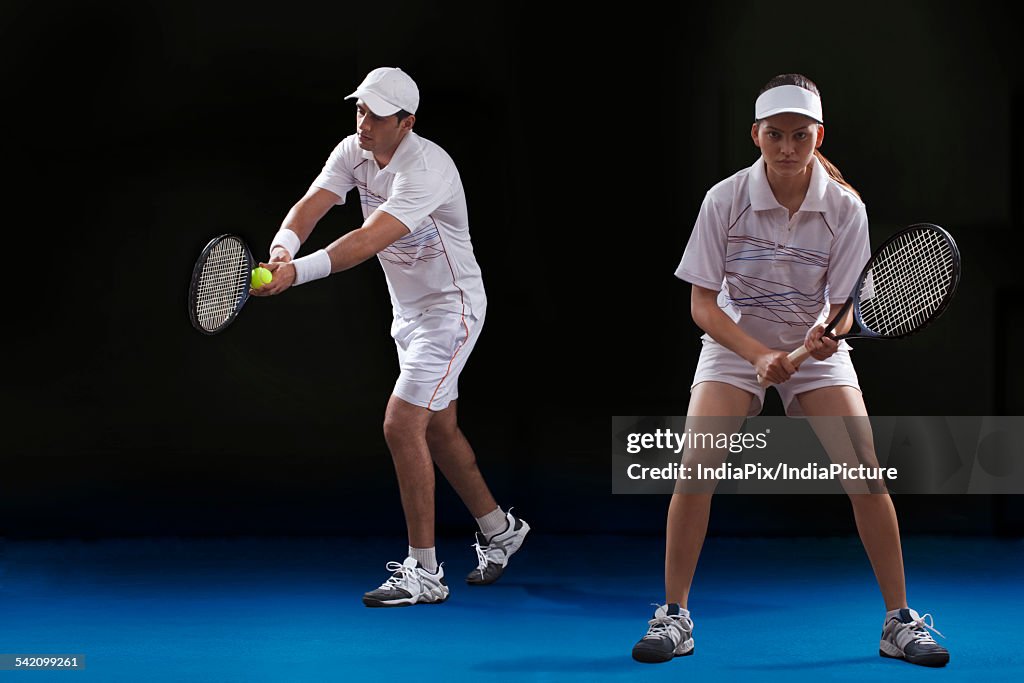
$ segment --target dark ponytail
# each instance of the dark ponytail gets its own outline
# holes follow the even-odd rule
[[[820,97],[820,92],[817,86],[808,78],[800,74],[781,74],[771,79],[760,91],[759,95],[770,89],[785,85],[792,85],[800,87],[809,91]],[[846,181],[839,169],[828,160],[817,148],[814,153],[830,177],[838,183],[848,189],[860,199],[860,193]]]

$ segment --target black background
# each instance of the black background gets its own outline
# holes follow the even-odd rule
[[[827,125],[824,151],[866,199],[875,245],[903,224],[932,220],[954,233],[964,258],[964,278],[954,307],[926,334],[897,344],[856,343],[855,357],[870,412],[885,415],[1024,414],[1024,376],[1016,359],[1024,290],[1014,271],[1021,244],[1021,57],[1002,5],[983,1],[966,5],[917,2],[799,6],[734,1],[669,15],[633,2],[610,13],[551,18],[549,5],[286,3],[269,10],[250,3],[6,3],[0,11],[0,72],[4,88],[7,302],[1,530],[10,537],[163,534],[379,534],[403,529],[397,487],[379,424],[397,372],[385,279],[375,262],[247,307],[238,322],[222,336],[202,337],[189,326],[184,295],[194,259],[211,236],[235,231],[262,250],[337,142],[354,128],[353,106],[343,99],[374,66],[399,65],[415,77],[423,94],[415,130],[444,147],[458,163],[468,195],[473,239],[489,296],[487,327],[460,382],[460,419],[501,505],[516,505],[535,527],[553,531],[663,533],[665,498],[611,496],[606,439],[610,415],[683,414],[700,341],[688,311],[689,287],[672,277],[706,189],[756,158],[749,136],[752,103],[760,86],[776,73],[803,71],[821,86]],[[846,499],[721,496],[712,519],[713,533],[852,533]],[[1024,528],[1024,511],[1015,497],[920,497],[896,498],[904,532],[1015,533]],[[358,206],[335,208],[313,234],[307,253],[359,224]],[[440,532],[462,532],[473,524],[450,488],[441,484],[438,503]],[[782,412],[774,393],[767,412]]]

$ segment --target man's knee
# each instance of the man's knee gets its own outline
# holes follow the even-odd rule
[[[386,442],[391,446],[395,445],[404,438],[403,430],[400,421],[389,412],[385,416],[383,424],[383,432]]]
[[[431,449],[442,448],[459,438],[460,432],[457,422],[453,419],[436,419],[441,416],[436,416],[428,425],[426,431],[426,437],[428,445]]]
[[[425,409],[403,402],[399,403],[393,400],[389,404],[385,414],[383,425],[383,431],[386,442],[392,448],[423,439],[426,428]]]

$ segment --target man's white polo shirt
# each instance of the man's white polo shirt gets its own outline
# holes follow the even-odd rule
[[[356,134],[345,138],[334,150],[312,186],[328,190],[338,195],[341,205],[350,189],[358,187],[364,219],[379,209],[401,221],[411,232],[377,254],[385,273],[395,313],[410,319],[429,309],[482,316],[486,307],[486,297],[479,268],[471,245],[465,194],[458,171],[450,156],[437,145],[410,131],[400,143],[391,160],[384,169],[379,168],[372,153],[359,148]]]
[[[779,204],[768,184],[763,158],[711,188],[706,195],[675,276],[702,287],[720,291],[718,303],[745,332],[772,348],[788,348],[800,345],[808,328],[828,315],[827,302],[840,305],[845,301],[870,255],[867,214],[863,202],[848,189],[831,179],[815,156],[808,192],[798,212],[790,220],[788,210]]]

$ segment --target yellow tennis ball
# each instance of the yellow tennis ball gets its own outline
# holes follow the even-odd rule
[[[253,289],[258,289],[272,281],[272,274],[267,268],[259,267],[252,271],[251,278],[251,284]]]

